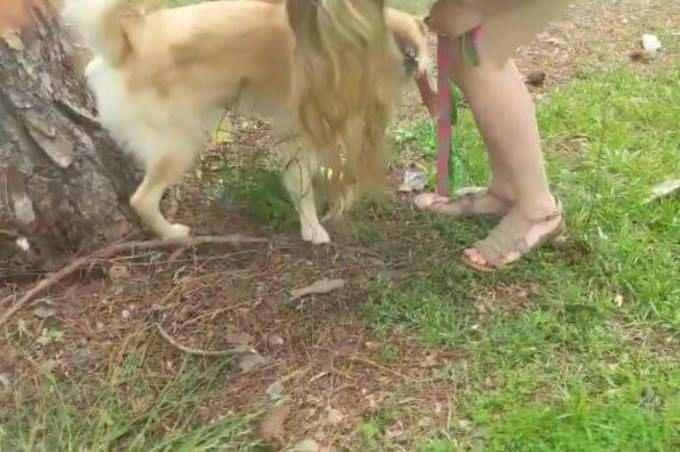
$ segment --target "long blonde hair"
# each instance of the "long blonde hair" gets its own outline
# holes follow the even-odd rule
[[[374,188],[383,182],[387,158],[386,151],[386,131],[392,116],[392,112],[399,87],[399,76],[402,62],[396,45],[386,25],[384,0],[287,0],[287,7],[289,22],[295,34],[296,44],[293,73],[294,107],[298,124],[305,138],[319,154],[320,164],[346,177],[334,179],[333,188],[342,191],[349,184],[360,190]]]

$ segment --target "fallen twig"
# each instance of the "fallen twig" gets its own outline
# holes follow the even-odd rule
[[[198,349],[186,346],[179,343],[165,331],[161,325],[157,322],[156,326],[159,333],[171,346],[187,354],[208,357],[231,356],[249,353],[255,353],[255,350],[250,347],[244,346],[234,348],[226,350],[210,351]]]
[[[288,302],[291,302],[311,294],[327,294],[333,291],[343,288],[345,285],[345,281],[341,279],[335,279],[331,280],[323,279],[307,287],[296,289],[291,291],[291,297]]]
[[[17,232],[13,230],[0,229],[0,235],[12,240],[15,240],[19,238],[19,236]]]
[[[182,246],[172,253],[168,260],[168,264],[172,264],[189,248],[186,246]]]
[[[399,372],[379,364],[366,358],[361,357],[357,356],[353,356],[349,357],[350,361],[362,363],[364,364],[394,375],[408,381],[418,381],[412,377]]]
[[[206,244],[229,244],[268,243],[268,239],[249,237],[237,234],[223,236],[202,236],[181,240],[156,240],[115,243],[92,253],[90,255],[78,258],[63,268],[40,281],[13,305],[0,316],[0,325],[4,324],[17,312],[50,287],[72,274],[94,260],[108,258],[120,253],[132,251],[140,251],[178,246],[190,247]],[[15,295],[11,295],[0,301],[0,306],[14,299]]]

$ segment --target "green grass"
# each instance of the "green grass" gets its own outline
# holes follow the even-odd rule
[[[628,382],[618,394],[600,396],[592,394],[579,385],[566,388],[566,396],[552,403],[528,403],[521,406],[500,406],[495,396],[489,397],[488,403],[483,396],[474,408],[474,417],[478,423],[487,424],[486,445],[489,450],[497,450],[574,451],[671,451],[679,446],[678,427],[680,420],[680,396],[676,393],[680,381],[677,374],[668,380],[666,376],[656,376],[658,385],[666,386],[662,392],[657,393],[647,387],[646,383],[639,381]],[[499,411],[503,413],[500,420],[498,415]]]
[[[222,182],[222,201],[227,205],[239,208],[249,216],[259,222],[267,225],[274,230],[291,230],[293,226],[298,224],[299,219],[291,199],[285,187],[278,171],[270,169],[265,163],[258,163],[248,167],[232,166],[227,163],[224,168]]]
[[[470,371],[471,387],[458,405],[457,415],[471,420],[483,434],[484,450],[570,451],[645,450],[663,451],[680,450],[680,373],[677,369],[680,298],[680,202],[677,196],[649,205],[642,204],[654,184],[680,176],[680,67],[654,76],[639,76],[627,67],[616,67],[556,89],[539,107],[539,120],[545,144],[551,178],[566,207],[571,239],[562,249],[544,249],[509,272],[491,276],[473,274],[456,263],[454,255],[443,263],[431,249],[419,250],[423,267],[432,269],[427,277],[397,290],[381,284],[367,313],[377,332],[407,328],[428,344],[465,349],[474,363]],[[468,111],[463,113],[457,134],[455,186],[484,183],[488,177],[481,142]],[[509,314],[502,309],[482,320],[473,308],[476,294],[487,294],[512,283],[541,288],[520,314]],[[452,222],[428,216],[424,217],[455,249],[486,232],[490,223]],[[398,143],[434,161],[435,144],[430,124],[418,122],[396,132]],[[459,443],[450,439],[426,440],[423,451],[458,450]],[[467,433],[453,430],[449,436],[456,438]]]
[[[16,417],[0,426],[0,450],[60,452],[125,450],[143,452],[220,450],[257,451],[264,450],[251,432],[253,417],[242,417],[228,414],[210,423],[199,422],[197,410],[222,383],[227,366],[218,364],[208,368],[201,366],[194,360],[185,360],[177,377],[157,387],[142,371],[145,357],[138,353],[129,353],[124,363],[111,369],[106,381],[96,382],[56,381],[49,372],[43,371],[33,386],[26,385],[16,393]]]
[[[482,184],[486,181],[488,164],[486,154],[480,151],[482,147],[481,139],[476,129],[472,117],[459,105],[457,109],[459,115],[453,139],[453,150],[451,165],[452,176],[451,187],[452,191],[465,186]],[[396,145],[411,151],[414,147],[421,156],[434,162],[437,154],[436,128],[432,121],[424,121],[397,128],[393,134]],[[436,172],[433,164],[427,170],[428,182],[428,188],[432,190],[436,189]],[[462,99],[462,93],[455,87],[456,99]]]

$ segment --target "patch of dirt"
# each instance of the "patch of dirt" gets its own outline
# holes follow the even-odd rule
[[[573,3],[567,15],[561,20],[555,22],[530,45],[519,49],[517,63],[521,71],[527,75],[543,72],[546,76],[545,82],[538,92],[542,92],[571,79],[581,77],[596,68],[605,68],[614,64],[629,64],[642,70],[649,71],[658,70],[659,66],[668,65],[676,62],[680,49],[677,44],[677,33],[680,20],[680,4],[667,0],[580,0]],[[664,42],[664,48],[659,57],[648,64],[635,63],[631,61],[631,52],[642,49],[640,41],[643,33],[658,34]]]
[[[238,342],[252,346],[264,359],[261,365],[248,372],[239,371],[237,357],[232,371],[224,375],[225,383],[197,410],[202,421],[211,422],[227,413],[250,412],[255,407],[272,407],[266,390],[278,381],[291,409],[286,424],[286,439],[313,437],[324,443],[345,444],[359,419],[380,411],[387,402],[399,404],[411,416],[422,418],[405,428],[434,428],[444,422],[449,399],[456,397],[456,384],[437,377],[436,369],[457,363],[461,357],[451,351],[426,349],[409,336],[374,337],[361,317],[372,282],[387,264],[376,257],[382,254],[379,248],[365,248],[343,237],[341,228],[336,235],[337,244],[329,247],[314,247],[301,243],[295,235],[273,238],[271,243],[234,249],[214,247],[187,251],[170,262],[172,251],[154,251],[92,263],[77,284],[63,284],[19,314],[6,332],[0,371],[10,386],[0,392],[0,420],[12,416],[13,392],[9,389],[37,372],[34,363],[48,367],[60,382],[94,388],[103,377],[123,365],[123,358],[136,351],[146,356],[141,371],[151,387],[161,387],[178,377],[186,355],[163,339],[153,326],[159,323],[178,344],[204,350],[230,349]],[[197,209],[200,192],[187,186],[177,216],[185,220],[202,217],[200,222],[189,221],[199,234],[246,232],[256,235],[264,233],[263,228],[236,214],[208,204]],[[348,285],[328,295],[313,295],[291,302],[290,290],[310,285],[323,278],[343,278]],[[140,415],[150,403],[131,389],[129,395],[130,411]],[[380,363],[380,355],[387,346],[398,351],[389,363]],[[398,249],[383,253],[385,258],[404,251]],[[198,358],[205,365],[214,362],[214,358]],[[396,229],[386,234],[389,238],[399,233]]]

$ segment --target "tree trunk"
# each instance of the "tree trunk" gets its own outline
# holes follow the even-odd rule
[[[58,14],[53,6],[46,2],[35,2],[30,8],[30,22],[20,30],[0,30],[0,282],[18,274],[28,264],[35,269],[46,270],[62,263],[60,259],[75,251],[94,247],[99,242],[112,240],[128,232],[133,218],[126,204],[137,179],[137,174],[130,160],[119,151],[95,119],[92,99],[81,76],[74,67],[68,34],[58,22]]]

